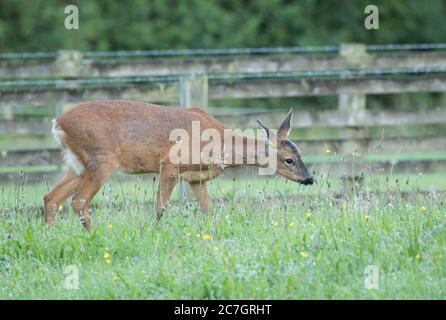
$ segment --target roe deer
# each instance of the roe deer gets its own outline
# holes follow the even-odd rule
[[[255,149],[247,148],[251,145],[264,146],[267,141],[234,134],[235,142],[234,147],[223,144],[223,150],[230,149],[231,160],[233,155],[241,157],[241,163],[228,162],[223,165],[175,163],[168,156],[171,149],[179,141],[171,141],[169,137],[172,131],[179,128],[191,132],[193,121],[198,121],[202,130],[213,129],[221,133],[228,130],[223,124],[207,113],[199,108],[183,109],[154,105],[141,102],[116,100],[118,101],[94,101],[81,103],[54,120],[52,130],[54,136],[61,148],[69,170],[55,188],[44,197],[46,223],[51,226],[55,223],[56,210],[70,196],[74,194],[72,206],[86,229],[90,230],[90,221],[88,209],[91,200],[114,171],[121,170],[127,173],[160,173],[157,195],[157,215],[159,219],[167,205],[173,190],[179,179],[184,179],[189,183],[202,211],[209,212],[209,201],[206,182],[220,174],[224,168],[247,164],[262,166],[258,159]],[[276,135],[259,121],[273,147],[269,154],[277,160],[277,173],[289,179],[306,185],[313,183],[313,179],[302,161],[300,153],[295,144],[288,139],[292,114],[292,108],[278,130]],[[254,157],[254,162],[248,163],[248,157]]]

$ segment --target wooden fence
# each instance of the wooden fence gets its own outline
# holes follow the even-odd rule
[[[51,107],[60,113],[79,101],[97,99],[131,99],[186,107],[199,106],[206,108],[217,100],[274,97],[290,97],[336,95],[338,99],[337,109],[326,111],[295,111],[293,136],[304,153],[308,163],[313,164],[316,171],[327,171],[334,175],[355,175],[366,173],[441,171],[446,168],[446,108],[404,111],[380,109],[375,111],[366,109],[366,95],[417,92],[446,92],[446,50],[419,51],[403,50],[370,51],[362,44],[346,44],[324,53],[285,53],[249,55],[233,54],[218,56],[101,59],[89,58],[78,52],[59,52],[54,59],[0,60],[0,92],[0,103],[4,116],[0,123],[0,179],[8,180],[20,170],[26,171],[32,181],[40,181],[43,174],[58,174],[61,164],[60,155],[50,134],[48,117],[25,119],[15,117],[15,110],[25,106],[34,110]],[[281,111],[256,112],[252,110],[242,114],[220,113],[217,117],[230,127],[240,128],[257,127],[255,120],[260,119],[272,127],[277,127],[284,115]],[[359,163],[352,174],[352,161]]]

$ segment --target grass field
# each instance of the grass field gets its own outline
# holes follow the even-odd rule
[[[238,179],[234,181],[217,180],[210,185],[213,210],[207,217],[197,210],[195,204],[187,204],[175,191],[173,204],[159,223],[154,222],[153,192],[153,182],[114,182],[106,185],[94,203],[92,215],[93,231],[85,232],[67,203],[55,228],[47,231],[41,216],[42,198],[48,186],[1,186],[0,220],[0,299],[131,299],[303,299],[446,299],[446,209],[444,192],[419,192],[419,190],[444,189],[444,178],[426,174],[422,176],[399,176],[370,178],[358,196],[340,195],[340,186],[333,180],[305,188],[279,178],[267,180]],[[370,268],[378,272],[374,288],[367,289],[364,283],[370,280]],[[67,289],[65,284],[72,284],[78,274],[78,289]]]

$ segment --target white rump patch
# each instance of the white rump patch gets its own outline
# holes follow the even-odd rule
[[[62,141],[65,136],[65,132],[59,128],[58,128],[56,119],[52,119],[52,128],[51,130],[54,137],[54,138],[60,147],[64,146],[63,145]]]
[[[80,162],[76,155],[68,148],[64,145],[63,140],[65,137],[65,132],[57,126],[57,120],[53,118],[52,123],[52,133],[56,141],[62,149],[62,154],[65,162],[67,166],[73,170],[77,175],[82,175],[85,169],[84,165]]]
[[[77,175],[82,175],[85,169],[85,168],[82,163],[81,163],[77,157],[70,149],[67,148],[62,150],[63,157],[65,162],[67,166],[74,170]]]

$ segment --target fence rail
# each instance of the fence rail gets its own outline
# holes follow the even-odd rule
[[[67,78],[90,77],[117,77],[150,76],[206,73],[204,74],[227,73],[278,72],[291,72],[311,70],[338,70],[354,68],[363,68],[370,64],[377,68],[410,68],[414,66],[428,68],[444,67],[446,51],[384,51],[370,52],[365,50],[354,60],[347,59],[336,51],[322,54],[288,55],[284,54],[244,56],[237,55],[219,56],[207,56],[140,58],[131,57],[119,59],[105,59],[100,60],[88,58],[79,52],[60,52],[54,60],[29,60],[0,60],[0,78]]]
[[[445,170],[446,163],[446,108],[407,110],[390,110],[385,108],[373,111],[366,108],[366,95],[417,92],[446,92],[446,44],[396,45],[377,45],[344,44],[337,46],[280,48],[259,48],[196,50],[166,50],[104,52],[0,53],[0,104],[5,116],[0,122],[0,179],[10,179],[12,172],[24,169],[30,172],[30,177],[46,174],[57,174],[61,164],[60,155],[49,133],[49,118],[22,120],[14,117],[14,109],[25,106],[35,109],[53,106],[57,114],[83,100],[104,99],[129,99],[161,103],[185,107],[198,106],[206,108],[216,100],[257,98],[338,95],[338,109],[326,111],[313,110],[306,112],[295,110],[292,138],[296,140],[311,164],[321,171],[333,155],[345,158],[329,173],[343,175],[351,171],[352,153],[361,154],[362,171],[369,172],[372,168],[384,173],[389,170],[411,171],[424,170]],[[256,120],[260,119],[272,127],[278,126],[284,114],[280,111],[258,112],[252,111],[246,114],[217,114],[218,118],[230,127],[256,127]],[[382,157],[369,157],[373,153],[379,153]]]
[[[218,80],[210,80],[208,87],[208,96],[210,100],[282,97],[321,96],[347,94],[384,94],[414,92],[446,92],[446,73],[422,73],[417,75],[369,77],[365,76],[360,77],[330,78],[311,78],[305,79],[288,77],[278,78],[265,77],[263,78],[254,76],[242,80],[224,81],[232,78]],[[117,99],[121,98],[174,104],[178,103],[181,95],[179,83],[169,77],[167,82],[163,79],[159,82],[154,82],[152,78],[146,82],[132,79],[106,82],[102,85],[88,86],[80,86],[78,81],[61,81],[62,86],[57,86],[57,80],[54,87],[43,87],[16,89],[7,89],[0,92],[0,104],[13,107],[26,105],[35,106],[45,106],[51,104],[73,104],[84,100],[103,99]]]

